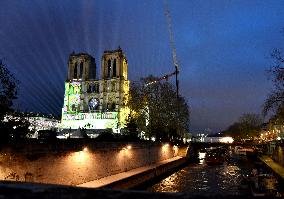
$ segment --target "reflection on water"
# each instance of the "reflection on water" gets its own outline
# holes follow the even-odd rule
[[[205,158],[206,153],[204,152],[199,152],[198,157],[200,161],[199,164],[204,164]]]
[[[239,185],[242,175],[245,175],[249,173],[253,167],[253,164],[247,161],[241,161],[232,159],[231,163],[224,163],[223,165],[219,165],[207,166],[202,158],[199,163],[195,164],[191,164],[175,173],[164,179],[160,182],[147,189],[148,191],[157,192],[188,192],[196,194],[209,195],[214,194],[237,194],[235,195],[241,194],[239,190]],[[201,158],[204,154],[199,154]]]

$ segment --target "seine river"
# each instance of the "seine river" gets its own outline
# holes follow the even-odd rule
[[[226,195],[230,194],[238,195],[242,194],[246,194],[239,189],[240,182],[242,178],[242,175],[246,175],[250,173],[254,167],[253,163],[247,159],[241,159],[236,157],[232,157],[229,163],[224,163],[223,165],[219,165],[209,166],[201,159],[199,163],[191,164],[169,176],[156,184],[152,186],[147,188],[148,191],[155,192],[188,192],[194,194],[208,195],[217,194]],[[205,155],[200,153],[201,158]]]

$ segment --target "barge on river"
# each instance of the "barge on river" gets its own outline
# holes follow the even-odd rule
[[[227,149],[222,147],[212,147],[206,150],[205,160],[206,164],[211,165],[222,164],[227,161],[229,160],[229,154]]]

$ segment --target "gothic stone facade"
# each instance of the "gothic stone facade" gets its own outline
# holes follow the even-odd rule
[[[129,90],[129,81],[127,77],[128,66],[126,57],[120,47],[116,50],[110,51],[104,51],[101,62],[101,79],[96,79],[96,66],[95,59],[91,56],[85,53],[80,53],[78,54],[72,53],[69,58],[68,65],[68,76],[65,85],[64,105],[62,111],[62,128],[70,128],[74,129],[78,128],[97,129],[112,128],[117,129],[125,126],[125,120],[129,110],[126,105],[127,105]]]

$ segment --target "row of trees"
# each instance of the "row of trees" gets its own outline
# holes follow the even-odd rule
[[[245,114],[239,118],[239,122],[236,122],[232,125],[226,130],[223,132],[226,134],[232,135],[238,138],[246,138],[260,135],[263,119],[270,114],[272,114],[269,120],[270,125],[284,125],[284,56],[283,51],[279,48],[275,48],[271,53],[271,57],[273,61],[273,64],[268,71],[273,83],[273,88],[264,103],[262,111],[262,116],[254,114]],[[284,34],[284,28],[283,31]]]
[[[234,123],[226,129],[223,133],[225,135],[231,136],[235,138],[236,141],[239,141],[243,139],[252,139],[260,134],[262,128],[263,120],[261,116],[257,114],[249,113],[245,113],[247,114],[244,114],[239,118],[237,122]]]

